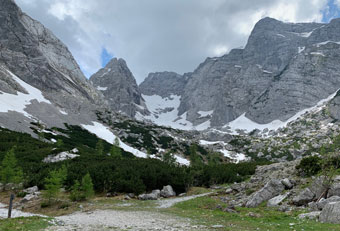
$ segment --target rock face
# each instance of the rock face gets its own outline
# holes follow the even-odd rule
[[[139,85],[140,90],[142,94],[151,96],[152,95],[158,95],[162,97],[163,98],[168,97],[172,95],[182,95],[184,90],[184,88],[187,82],[187,75],[182,76],[174,72],[158,72],[154,73],[150,73],[146,79]]]
[[[279,180],[272,179],[260,190],[256,192],[252,195],[250,197],[246,204],[246,207],[251,208],[256,207],[262,203],[263,202],[273,198],[279,195],[285,188],[281,181]]]
[[[24,126],[35,118],[51,126],[57,126],[62,127],[64,123],[74,124],[85,123],[95,119],[95,115],[92,112],[97,106],[105,104],[102,96],[90,83],[84,76],[75,60],[65,45],[40,23],[31,18],[20,10],[13,0],[4,0],[0,2],[0,105],[0,125],[10,129],[24,131],[28,126]],[[7,103],[11,100],[11,104]],[[17,123],[21,120],[21,124]]]
[[[340,60],[340,45],[337,41],[340,34],[340,19],[334,19],[329,24],[311,23],[285,23],[269,18],[264,18],[258,22],[254,28],[244,49],[233,49],[227,54],[221,57],[206,59],[193,73],[189,73],[185,79],[186,83],[181,95],[177,116],[186,114],[186,120],[196,125],[206,122],[213,126],[222,126],[244,114],[246,118],[250,119],[262,125],[278,119],[284,122],[303,109],[316,105],[319,101],[328,97],[340,88],[340,81],[339,74],[340,68],[337,64]],[[174,84],[167,83],[172,79],[168,77],[166,86],[162,86],[163,82],[154,77],[154,81],[148,79],[141,85],[147,93],[163,95],[176,94],[168,86],[177,85],[179,78],[174,78]],[[203,121],[201,112],[211,112]],[[154,86],[161,87],[153,91]]]
[[[322,222],[329,223],[340,224],[340,202],[331,202],[325,206],[320,215],[319,220]]]
[[[115,111],[120,111],[131,117],[135,116],[137,111],[143,114],[148,114],[147,110],[135,79],[128,67],[125,61],[122,59],[113,58],[106,66],[90,77],[90,80],[97,89],[102,92],[108,102],[111,109]]]

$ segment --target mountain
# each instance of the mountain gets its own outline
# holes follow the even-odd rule
[[[31,18],[20,10],[13,0],[2,0],[0,4],[0,103],[0,126],[16,130],[31,132],[29,128],[31,122],[41,121],[49,126],[54,126],[63,127],[64,123],[75,124],[87,123],[96,119],[94,109],[101,107],[105,104],[102,94],[96,90],[84,76],[72,55],[64,44],[39,22]]]
[[[143,115],[149,114],[145,106],[144,101],[142,97],[139,89],[135,79],[133,75],[126,64],[125,60],[121,59],[113,58],[105,67],[101,69],[90,77],[90,80],[97,89],[102,92],[105,98],[109,103],[109,107],[113,110],[122,112],[131,117],[135,116],[137,111],[138,112]]]
[[[165,101],[169,95],[177,95],[174,112],[168,120],[176,126],[178,120],[182,120],[181,125],[185,128],[198,130],[211,127],[222,127],[226,130],[233,128],[234,124],[250,124],[248,130],[258,127],[271,128],[273,124],[281,123],[288,120],[303,110],[314,106],[320,101],[335,93],[340,87],[340,69],[339,64],[340,44],[338,40],[340,33],[340,19],[334,19],[329,24],[315,23],[286,23],[270,18],[264,18],[256,24],[244,49],[234,49],[222,57],[208,58],[193,72],[184,75],[186,84],[181,92],[169,91],[167,86],[162,86],[163,78],[154,79],[151,85],[147,78],[141,85],[143,90],[149,88],[145,85],[158,86],[158,91],[147,91],[154,94],[152,99],[145,98],[147,106],[154,108],[150,111],[164,111],[164,106],[153,103],[153,99],[159,97]],[[179,80],[175,79],[173,84],[177,84]],[[163,91],[168,95],[158,94]]]

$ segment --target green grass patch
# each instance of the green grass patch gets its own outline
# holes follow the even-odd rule
[[[186,217],[191,219],[198,224],[206,226],[208,228],[214,225],[223,225],[222,230],[240,230],[244,231],[253,230],[318,230],[339,230],[339,225],[325,224],[309,220],[301,220],[296,217],[301,211],[295,211],[287,213],[277,211],[272,208],[263,207],[255,208],[237,208],[238,213],[228,213],[216,208],[216,206],[220,204],[223,208],[227,206],[216,197],[209,197],[207,196],[187,201],[177,204],[173,208],[169,208],[169,212],[182,217]]]
[[[46,229],[49,225],[50,218],[34,217],[22,217],[20,218],[4,219],[0,219],[0,230],[3,231],[13,231],[17,230],[24,231],[37,231]]]

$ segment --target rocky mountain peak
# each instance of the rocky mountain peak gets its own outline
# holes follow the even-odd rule
[[[113,58],[105,67],[100,69],[97,73],[93,74],[90,78],[90,80],[97,89],[102,92],[105,98],[108,102],[111,109],[116,111],[120,111],[131,117],[135,116],[137,111],[142,114],[147,114],[148,112],[144,104],[144,101],[142,97],[139,89],[135,79],[133,75],[126,64],[125,60],[121,59]]]
[[[142,94],[147,95],[158,95],[164,98],[164,97],[168,97],[172,95],[182,95],[184,87],[187,81],[187,80],[186,76],[180,75],[174,72],[170,72],[164,71],[166,72],[160,72],[150,73],[146,79],[139,85]]]

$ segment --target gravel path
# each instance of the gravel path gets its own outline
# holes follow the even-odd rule
[[[207,230],[206,227],[192,225],[191,220],[162,213],[157,211],[157,209],[168,208],[174,205],[174,204],[210,194],[209,192],[204,194],[175,198],[159,200],[155,209],[156,211],[132,211],[110,210],[97,210],[90,212],[77,212],[70,215],[57,217],[57,226],[51,227],[46,230],[51,231],[68,231],[73,230],[82,231],[117,230],[133,230],[144,231],[148,230],[152,231],[157,230],[171,231],[190,230]]]
[[[11,216],[12,218],[21,217],[38,216],[40,216],[45,217],[45,216],[37,214],[29,213],[20,211],[20,210],[13,209],[12,212]],[[7,205],[0,203],[0,218],[7,218],[8,216],[8,205]]]
[[[98,210],[97,211],[85,213],[81,212],[75,213],[67,216],[63,216],[56,218],[60,221],[64,223],[64,225],[62,225],[51,227],[48,230],[68,231],[73,230],[82,231],[117,230],[155,230],[175,231],[184,230],[199,230],[200,227],[193,227],[190,220],[160,213],[155,212],[137,211],[99,210]]]
[[[159,199],[157,208],[169,208],[173,206],[175,204],[181,202],[190,200],[195,198],[202,197],[213,193],[210,192],[208,193],[202,194],[190,196],[181,197],[166,199],[160,200]]]

